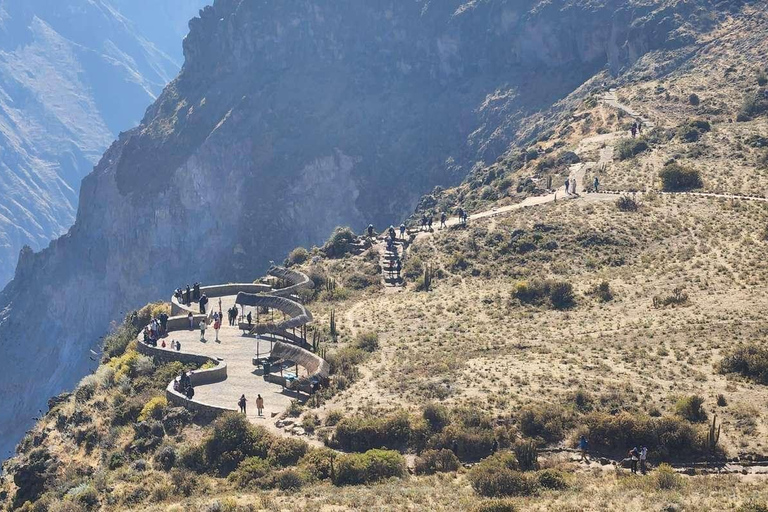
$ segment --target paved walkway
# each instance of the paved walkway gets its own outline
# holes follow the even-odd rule
[[[215,341],[215,332],[211,324],[206,331],[206,342],[201,342],[199,327],[192,331],[171,331],[166,339],[166,343],[175,340],[181,342],[181,352],[221,359],[227,364],[227,379],[222,382],[196,387],[194,400],[206,404],[237,410],[239,397],[244,393],[248,401],[247,416],[253,422],[274,429],[274,421],[270,421],[273,415],[282,414],[296,396],[281,386],[267,382],[263,378],[263,372],[252,365],[252,358],[257,355],[257,339],[252,336],[243,336],[237,326],[230,327],[226,318],[219,335],[220,342]],[[235,302],[236,296],[221,297],[224,316]],[[264,398],[265,412],[263,417],[258,417],[256,409],[256,400],[258,393]],[[270,342],[262,339],[258,344],[260,356],[265,357],[270,353]],[[210,311],[218,311],[218,298],[211,298],[209,304]]]

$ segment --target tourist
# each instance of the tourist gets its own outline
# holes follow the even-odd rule
[[[218,304],[219,319],[223,322],[223,318],[222,299],[220,298],[219,297]]]
[[[195,391],[194,393],[194,389],[191,385],[186,388],[186,392],[185,395],[188,400],[192,400],[193,396],[194,398]]]
[[[181,343],[178,341],[176,341],[176,345],[175,347],[177,352],[180,352],[181,350]]]
[[[633,123],[631,127],[631,132],[632,138],[636,138],[638,128],[636,123]]]
[[[215,316],[214,323],[213,328],[214,326],[215,334],[215,342],[219,343],[220,342],[219,337],[219,331],[221,327],[221,319],[217,313]]]
[[[368,235],[371,239],[374,235],[374,226],[371,224],[370,223],[367,229]]]
[[[588,461],[588,457],[587,452],[588,454],[589,445],[588,441],[584,435],[583,434],[580,438],[578,446],[581,454],[581,460],[585,460]]]
[[[431,215],[428,218],[428,231],[432,232],[433,219]]]
[[[396,269],[397,277],[398,281],[400,278],[402,267],[402,265],[401,260],[398,259],[396,265]]]
[[[400,238],[403,239],[405,238],[406,228],[405,222],[400,225]]]
[[[447,216],[445,212],[442,212],[441,214],[440,227],[445,229],[446,225]]]
[[[201,286],[199,282],[195,282],[193,286],[193,291],[194,293],[193,300],[197,301],[200,297],[200,286]]]
[[[166,344],[165,339],[163,339],[161,345],[161,346],[164,350],[166,348]]]
[[[639,452],[637,447],[633,447],[633,449],[629,451],[631,473],[636,474],[638,468]]]
[[[577,183],[575,178],[574,177],[571,181],[571,193],[574,195],[578,195],[577,192]]]
[[[599,179],[596,175],[593,182],[594,188],[594,192],[597,193],[598,193],[599,189]]]
[[[248,325],[251,326],[252,324],[252,313],[250,312],[249,311],[246,317]]]
[[[468,213],[465,211],[463,211],[463,216],[462,221],[464,225],[466,225],[468,220]]]
[[[641,134],[642,132],[642,122],[639,118],[636,123],[637,125],[637,130],[638,134]]]
[[[159,315],[159,319],[161,327],[161,334],[163,335],[167,334],[167,324],[169,317],[165,312],[163,312]]]
[[[205,342],[205,333],[207,326],[206,319],[204,318],[200,321],[199,325],[200,331],[200,340],[201,342]]]
[[[393,243],[396,238],[396,233],[394,228],[395,227],[391,225],[388,230],[389,236]]]
[[[246,410],[246,406],[247,402],[245,395],[243,394],[240,398],[238,402],[239,410],[240,408],[240,413],[245,414],[247,414]]]
[[[189,306],[191,303],[192,298],[191,296],[191,292],[190,285],[188,284],[186,285],[185,296],[185,302],[184,300],[185,305]]]
[[[459,220],[462,224],[464,221],[464,212],[463,208],[458,208],[458,214]]]
[[[194,317],[192,312],[189,312],[187,316],[189,324],[189,330],[194,330]]]
[[[258,396],[257,394],[256,404],[257,408],[258,416],[262,416],[263,414],[264,405],[264,401],[260,394]]]
[[[205,293],[203,293],[199,300],[199,310],[202,315],[206,314],[206,308],[208,301],[208,299]]]
[[[645,475],[647,471],[647,451],[648,453],[647,447],[643,446],[642,446],[639,457],[640,465],[640,470],[643,475]]]

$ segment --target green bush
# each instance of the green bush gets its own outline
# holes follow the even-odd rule
[[[380,274],[368,274],[361,272],[354,272],[345,279],[344,283],[347,288],[354,290],[363,290],[373,286],[378,286],[381,282]]]
[[[468,477],[473,488],[478,494],[488,497],[523,496],[529,496],[537,493],[539,485],[535,476],[529,476],[519,471],[515,457],[510,454],[498,454],[484,460],[470,470]]]
[[[281,437],[275,439],[270,446],[268,450],[268,459],[271,464],[276,466],[283,467],[294,465],[307,453],[309,447],[303,440],[292,438],[285,438]]]
[[[703,187],[702,181],[698,171],[687,167],[682,166],[674,161],[664,166],[660,173],[660,177],[662,182],[662,187],[664,191],[672,192],[689,190]]]
[[[656,487],[661,490],[670,490],[679,488],[682,484],[682,480],[681,478],[670,465],[664,463],[659,465],[659,466],[654,473],[654,478]]]
[[[305,475],[293,469],[285,469],[272,475],[272,483],[269,487],[275,487],[283,491],[294,490],[302,488],[306,483]]]
[[[139,414],[138,421],[142,422],[151,419],[160,420],[163,416],[164,412],[168,405],[168,402],[165,396],[156,396],[148,401],[146,405],[142,409],[141,413]]]
[[[301,458],[298,464],[299,467],[312,478],[319,480],[327,480],[332,477],[334,469],[334,462],[338,455],[335,451],[325,448],[311,450]]]
[[[351,244],[356,240],[356,236],[352,230],[348,227],[337,227],[332,235],[322,248],[326,255],[331,258],[339,258],[349,253]]]
[[[693,93],[689,95],[688,101],[690,105],[694,106],[698,106],[700,103],[700,99],[698,95],[694,93]]]
[[[370,331],[372,332],[366,332],[360,333],[356,336],[354,346],[359,349],[371,353],[376,351],[379,347],[379,338],[376,332]]]
[[[400,412],[385,416],[355,416],[342,419],[336,426],[334,441],[342,450],[349,451],[361,452],[376,448],[402,449],[406,448],[411,440],[412,431],[410,418],[406,412]]]
[[[760,503],[751,501],[742,505],[738,508],[736,512],[768,512],[768,503]]]
[[[476,426],[470,426],[455,424],[451,424],[438,434],[434,436],[429,440],[428,445],[431,449],[451,449],[462,460],[470,461],[484,458],[492,454],[496,443],[495,433],[492,429]]]
[[[99,505],[99,499],[97,490],[93,486],[92,484],[86,483],[81,483],[81,484],[70,489],[65,495],[65,499],[79,504],[86,510],[95,510]]]
[[[525,304],[541,305],[547,302],[555,309],[565,309],[574,305],[575,301],[575,297],[571,283],[549,280],[542,280],[536,279],[529,282],[518,282],[515,287],[512,293],[513,298]]]
[[[740,346],[728,352],[719,364],[719,371],[722,373],[736,373],[762,384],[768,385],[768,348],[754,343]]]
[[[649,148],[647,141],[641,138],[631,139],[623,139],[618,142],[615,147],[615,157],[621,161],[632,158],[648,150]]]
[[[474,512],[517,512],[517,509],[512,501],[501,499],[495,499],[493,500],[487,500],[480,503],[474,510]]]
[[[264,428],[253,426],[243,414],[229,413],[216,420],[212,433],[203,443],[206,462],[210,470],[221,476],[227,476],[244,460],[249,457],[257,457],[266,458],[273,438]]]
[[[583,419],[588,431],[588,438],[591,448],[600,451],[607,451],[623,455],[631,446],[644,445],[653,450],[652,455],[664,460],[704,455],[706,451],[704,444],[704,432],[687,421],[678,417],[651,417],[623,412],[616,415],[593,413],[588,415]]]
[[[747,94],[737,115],[737,121],[741,122],[748,121],[768,111],[768,90],[761,88],[755,92]]]
[[[567,482],[564,474],[560,471],[553,469],[546,469],[537,473],[537,479],[540,486],[547,489],[559,490],[567,488]]]
[[[260,487],[264,484],[264,479],[271,474],[272,468],[266,460],[258,457],[250,457],[243,460],[238,466],[236,470],[229,474],[228,480],[239,488]]]
[[[301,247],[297,247],[289,253],[287,260],[288,265],[300,265],[306,262],[309,258],[309,252],[305,248]]]
[[[333,483],[337,485],[356,485],[372,483],[394,477],[403,477],[406,472],[405,458],[397,452],[384,450],[371,450],[362,454],[341,455],[336,460],[335,477]]]
[[[451,423],[450,414],[447,408],[442,405],[434,403],[428,403],[423,410],[423,417],[433,432],[440,432]]]
[[[356,379],[358,374],[357,366],[366,360],[368,356],[366,352],[354,347],[346,347],[327,355],[326,359],[330,367],[330,373],[333,375],[342,375],[351,380]]]
[[[432,474],[440,472],[450,472],[457,471],[460,466],[459,460],[452,451],[445,449],[439,450],[426,450],[420,456],[416,458],[414,472],[419,475],[426,474]]]
[[[704,400],[701,396],[695,395],[691,395],[679,399],[676,404],[676,414],[691,422],[701,422],[706,420],[707,416],[702,407]]]
[[[526,436],[532,438],[539,438],[548,443],[553,443],[561,441],[564,438],[565,432],[572,424],[572,419],[570,414],[565,411],[562,407],[550,404],[542,405],[529,405],[522,408],[518,415],[518,422],[522,433]]]
[[[178,458],[179,466],[188,470],[198,473],[203,473],[207,471],[208,467],[205,458],[205,453],[203,445],[193,445],[181,450]]]
[[[156,453],[154,457],[155,466],[167,472],[171,470],[175,466],[176,462],[177,456],[176,452],[174,448],[170,446],[165,446]]]

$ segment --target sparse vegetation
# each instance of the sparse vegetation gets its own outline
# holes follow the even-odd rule
[[[703,184],[699,173],[697,170],[683,166],[675,162],[666,164],[659,175],[662,182],[663,191],[672,192],[684,191],[703,187]]]
[[[723,373],[735,373],[751,379],[761,384],[768,385],[768,349],[756,343],[741,345],[731,350],[727,353],[719,364],[719,370]]]

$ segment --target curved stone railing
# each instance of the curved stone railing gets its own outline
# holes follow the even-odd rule
[[[233,284],[229,284],[206,286],[200,288],[200,294],[205,293],[208,298],[214,298],[235,295],[240,291],[255,294],[272,292],[272,287],[268,285],[256,283],[249,283]],[[196,315],[197,309],[194,305],[188,306],[182,303],[174,296],[172,296],[171,303],[172,315],[188,314],[190,312]]]
[[[287,384],[282,377],[269,375],[265,375],[265,379],[286,386],[292,389],[308,393],[312,392],[314,383],[326,383],[330,374],[330,365],[326,360],[311,352],[295,345],[281,342],[274,342],[271,352],[270,357],[286,361],[290,361],[306,369],[308,376],[294,381],[291,384]]]
[[[274,296],[283,297],[289,297],[295,294],[302,289],[310,289],[314,288],[314,282],[306,275],[300,272],[281,267],[272,266],[268,271],[268,275],[285,280],[291,284],[284,288],[272,290],[269,294]]]
[[[254,334],[261,334],[276,333],[300,327],[313,321],[311,313],[301,304],[289,299],[272,295],[257,295],[240,292],[237,296],[236,303],[241,306],[276,309],[290,318],[279,323],[255,324],[251,332]]]

